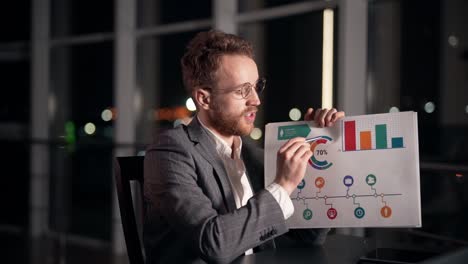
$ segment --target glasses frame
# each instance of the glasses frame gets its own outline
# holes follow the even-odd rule
[[[242,84],[235,88],[230,88],[222,89],[220,88],[215,90],[211,87],[207,87],[203,88],[206,90],[210,90],[210,92],[223,91],[227,91],[226,93],[236,92],[240,92],[241,97],[244,99],[248,98],[252,93],[253,88],[259,96],[264,90],[266,86],[266,79],[262,77],[258,79],[255,83],[256,84],[246,83]]]

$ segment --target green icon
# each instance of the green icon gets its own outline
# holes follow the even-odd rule
[[[305,220],[309,220],[311,219],[313,215],[312,210],[308,209],[305,209],[303,213],[303,216]]]
[[[359,219],[363,218],[365,214],[365,210],[361,207],[357,207],[354,211],[355,217]]]
[[[299,189],[303,189],[304,188],[306,183],[305,182],[303,179],[300,184],[299,182],[299,185],[296,187]]]
[[[278,140],[285,140],[290,139],[296,137],[307,137],[311,130],[308,124],[304,124],[300,125],[282,126],[278,127]]]
[[[372,186],[376,184],[376,176],[372,174],[369,174],[366,178],[366,183],[370,186]]]

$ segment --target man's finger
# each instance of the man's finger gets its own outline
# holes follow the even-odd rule
[[[283,152],[282,153],[285,157],[287,159],[291,159],[296,156],[299,155],[299,157],[302,156],[303,152],[310,148],[310,145],[307,143],[298,141],[291,145]]]
[[[304,120],[306,121],[310,121],[314,119],[314,109],[312,108],[308,108],[304,116]]]
[[[297,142],[301,142],[303,143],[305,142],[305,138],[301,137],[296,137],[289,140],[282,146],[281,147],[278,152],[280,153],[284,153],[288,149],[294,144]]]
[[[335,113],[334,114],[332,119],[334,123],[335,121],[336,123],[336,121],[341,119],[345,117],[345,113],[344,111],[340,111]]]
[[[316,114],[317,118],[316,117],[316,121],[322,128],[325,124],[325,120],[324,119],[328,111],[328,109],[324,108],[323,107],[320,112]]]
[[[296,156],[302,160],[306,159],[307,155],[308,157],[309,155],[309,159],[312,154],[312,152],[310,150],[310,146],[307,142],[307,145],[304,145],[297,149],[295,153],[295,157]],[[308,154],[310,151],[310,157],[309,154]]]
[[[335,113],[337,113],[337,110],[334,108],[332,108],[326,115],[324,119],[325,119],[325,125],[327,126],[331,126],[333,123],[332,118]]]

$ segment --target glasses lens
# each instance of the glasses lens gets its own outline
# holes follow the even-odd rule
[[[247,98],[250,94],[252,89],[252,85],[250,84],[245,84],[242,88],[241,93],[242,91],[242,96],[243,98]]]
[[[263,78],[257,81],[255,85],[249,84],[248,83],[244,85],[241,89],[241,91],[243,98],[247,98],[251,93],[254,88],[257,93],[257,94],[261,94],[265,87],[266,80]]]
[[[265,87],[266,81],[264,78],[262,78],[258,80],[255,86],[255,87],[257,94],[261,94],[263,91]]]

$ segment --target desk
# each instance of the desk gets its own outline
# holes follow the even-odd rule
[[[232,263],[239,264],[275,264],[286,263],[290,264],[303,263],[325,264],[357,263],[361,258],[374,249],[376,245],[375,240],[352,236],[342,235],[329,235],[323,246],[312,247],[308,248],[281,248],[274,251],[265,251],[246,256],[242,256]],[[449,251],[429,259],[420,263],[435,264],[457,264],[468,263],[468,247],[464,247],[453,251]],[[407,263],[405,262],[378,262],[371,261],[362,263]],[[419,252],[409,249],[408,254],[415,255]]]
[[[266,263],[273,264],[286,263],[290,264],[301,263],[327,264],[334,263],[357,263],[360,257],[364,255],[368,252],[373,249],[374,244],[367,241],[366,239],[358,237],[342,235],[329,235],[323,246],[320,246],[308,248],[285,248],[274,251],[265,251],[246,256],[241,257],[232,263],[243,264]]]

